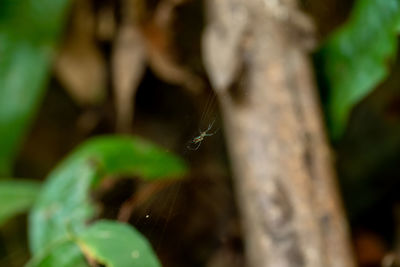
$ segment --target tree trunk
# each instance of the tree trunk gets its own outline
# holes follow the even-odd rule
[[[234,172],[237,195],[244,226],[247,259],[250,267],[271,266],[275,267],[296,266],[319,267],[343,267],[354,266],[348,238],[348,231],[338,196],[331,163],[330,153],[325,136],[310,66],[305,47],[312,38],[312,31],[307,19],[298,9],[294,0],[207,0],[209,19],[203,42],[205,64],[212,83],[222,107],[225,129]]]

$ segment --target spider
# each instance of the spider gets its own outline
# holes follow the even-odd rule
[[[214,119],[209,125],[207,129],[205,131],[201,131],[200,129],[200,135],[196,137],[193,138],[190,143],[187,147],[188,149],[192,150],[196,150],[200,147],[201,143],[204,139],[206,137],[214,135],[218,130],[218,128],[215,132],[211,133],[208,133],[211,129],[212,128],[215,121]],[[197,145],[194,147],[190,146],[193,144]]]

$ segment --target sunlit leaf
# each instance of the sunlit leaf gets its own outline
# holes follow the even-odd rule
[[[15,215],[20,213],[25,212],[31,207],[34,202],[40,191],[40,184],[32,181],[12,180],[2,180],[0,183],[0,226],[8,219]]]
[[[89,198],[89,190],[100,179],[106,175],[116,175],[125,174],[134,175],[146,180],[150,180],[181,177],[186,171],[186,167],[183,161],[170,153],[166,152],[161,148],[147,142],[137,137],[132,138],[126,137],[107,136],[93,139],[85,143],[68,157],[50,174],[30,215],[30,244],[32,252],[36,254],[44,250],[53,243],[63,239],[71,233],[79,233],[85,229],[87,221],[95,214],[95,210]]]
[[[388,75],[389,62],[395,54],[397,45],[397,34],[400,28],[400,0],[357,0],[351,15],[349,21],[345,24],[325,42],[317,55],[317,61],[320,65],[323,78],[325,83],[328,88],[327,103],[326,107],[329,125],[332,137],[336,138],[340,136],[344,130],[350,113],[352,108],[356,104],[364,97],[380,82]]]
[[[44,92],[45,84],[48,77],[51,59],[56,42],[61,31],[69,0],[2,0],[0,4],[0,148],[0,177],[9,175],[11,167],[21,141],[33,117]]]
[[[150,245],[144,237],[137,231],[128,225],[122,223],[103,220],[95,223],[84,231],[77,237],[78,243],[81,248],[88,257],[108,267],[121,267],[125,266],[140,267],[156,267],[161,266]]]

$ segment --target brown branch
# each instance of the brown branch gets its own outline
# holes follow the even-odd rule
[[[204,54],[207,71],[221,103],[233,169],[235,174],[235,181],[239,204],[244,223],[247,256],[250,266],[255,267],[275,266],[342,267],[354,266],[353,260],[348,238],[347,227],[338,196],[330,159],[330,152],[326,142],[317,100],[314,90],[313,80],[304,46],[309,46],[312,29],[304,16],[298,11],[294,1],[228,0],[208,0],[212,12],[208,28],[204,38]]]

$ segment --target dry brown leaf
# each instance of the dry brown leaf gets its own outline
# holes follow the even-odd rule
[[[246,8],[242,1],[233,0],[231,1],[209,1],[208,14],[212,14],[210,17],[211,22],[208,26],[203,37],[204,62],[212,84],[216,90],[226,90],[235,78],[241,64],[240,48],[243,42],[243,36],[246,29],[248,16]]]
[[[163,80],[169,83],[183,86],[188,89],[193,93],[197,94],[202,89],[203,85],[203,81],[199,78],[192,74],[184,68],[173,61],[169,56],[167,52],[158,49],[150,44],[148,44],[149,64],[151,68],[158,77]]]
[[[151,21],[144,21],[145,13],[143,0],[126,0],[122,2],[122,25],[118,31],[116,39],[114,44],[112,58],[112,77],[115,96],[117,115],[117,130],[124,132],[129,131],[133,116],[134,108],[134,96],[144,73],[147,62],[157,76],[163,80],[171,83],[181,85],[196,93],[198,93],[203,85],[202,80],[189,72],[175,62],[172,55],[174,54],[170,29],[173,16],[174,8],[183,1],[181,0],[168,0],[160,2]]]
[[[204,86],[203,81],[182,66],[178,64],[173,55],[175,55],[172,34],[172,24],[175,14],[175,8],[179,5],[186,1],[184,0],[164,0],[159,3],[152,19],[142,30],[147,42],[149,65],[157,76],[164,81],[174,84],[181,85],[188,89],[193,93],[199,93]]]
[[[113,89],[114,88],[117,113],[117,129],[124,132],[128,131],[133,118],[134,102],[134,97],[145,70],[146,56],[146,51],[142,37],[136,28],[130,24],[121,26],[113,48],[112,63]]]
[[[76,1],[73,13],[74,15],[71,22],[71,28],[64,45],[60,50],[55,63],[55,74],[67,91],[76,102],[82,105],[95,104],[102,100],[105,94],[106,76],[106,72],[105,61],[94,39],[94,15],[88,0]]]
[[[63,48],[56,61],[55,72],[58,78],[65,88],[76,102],[83,105],[90,104],[95,104],[99,102],[103,99],[105,92],[106,74],[105,67],[105,63],[100,52],[97,49],[97,47],[89,43],[82,43],[76,44],[71,44]]]

